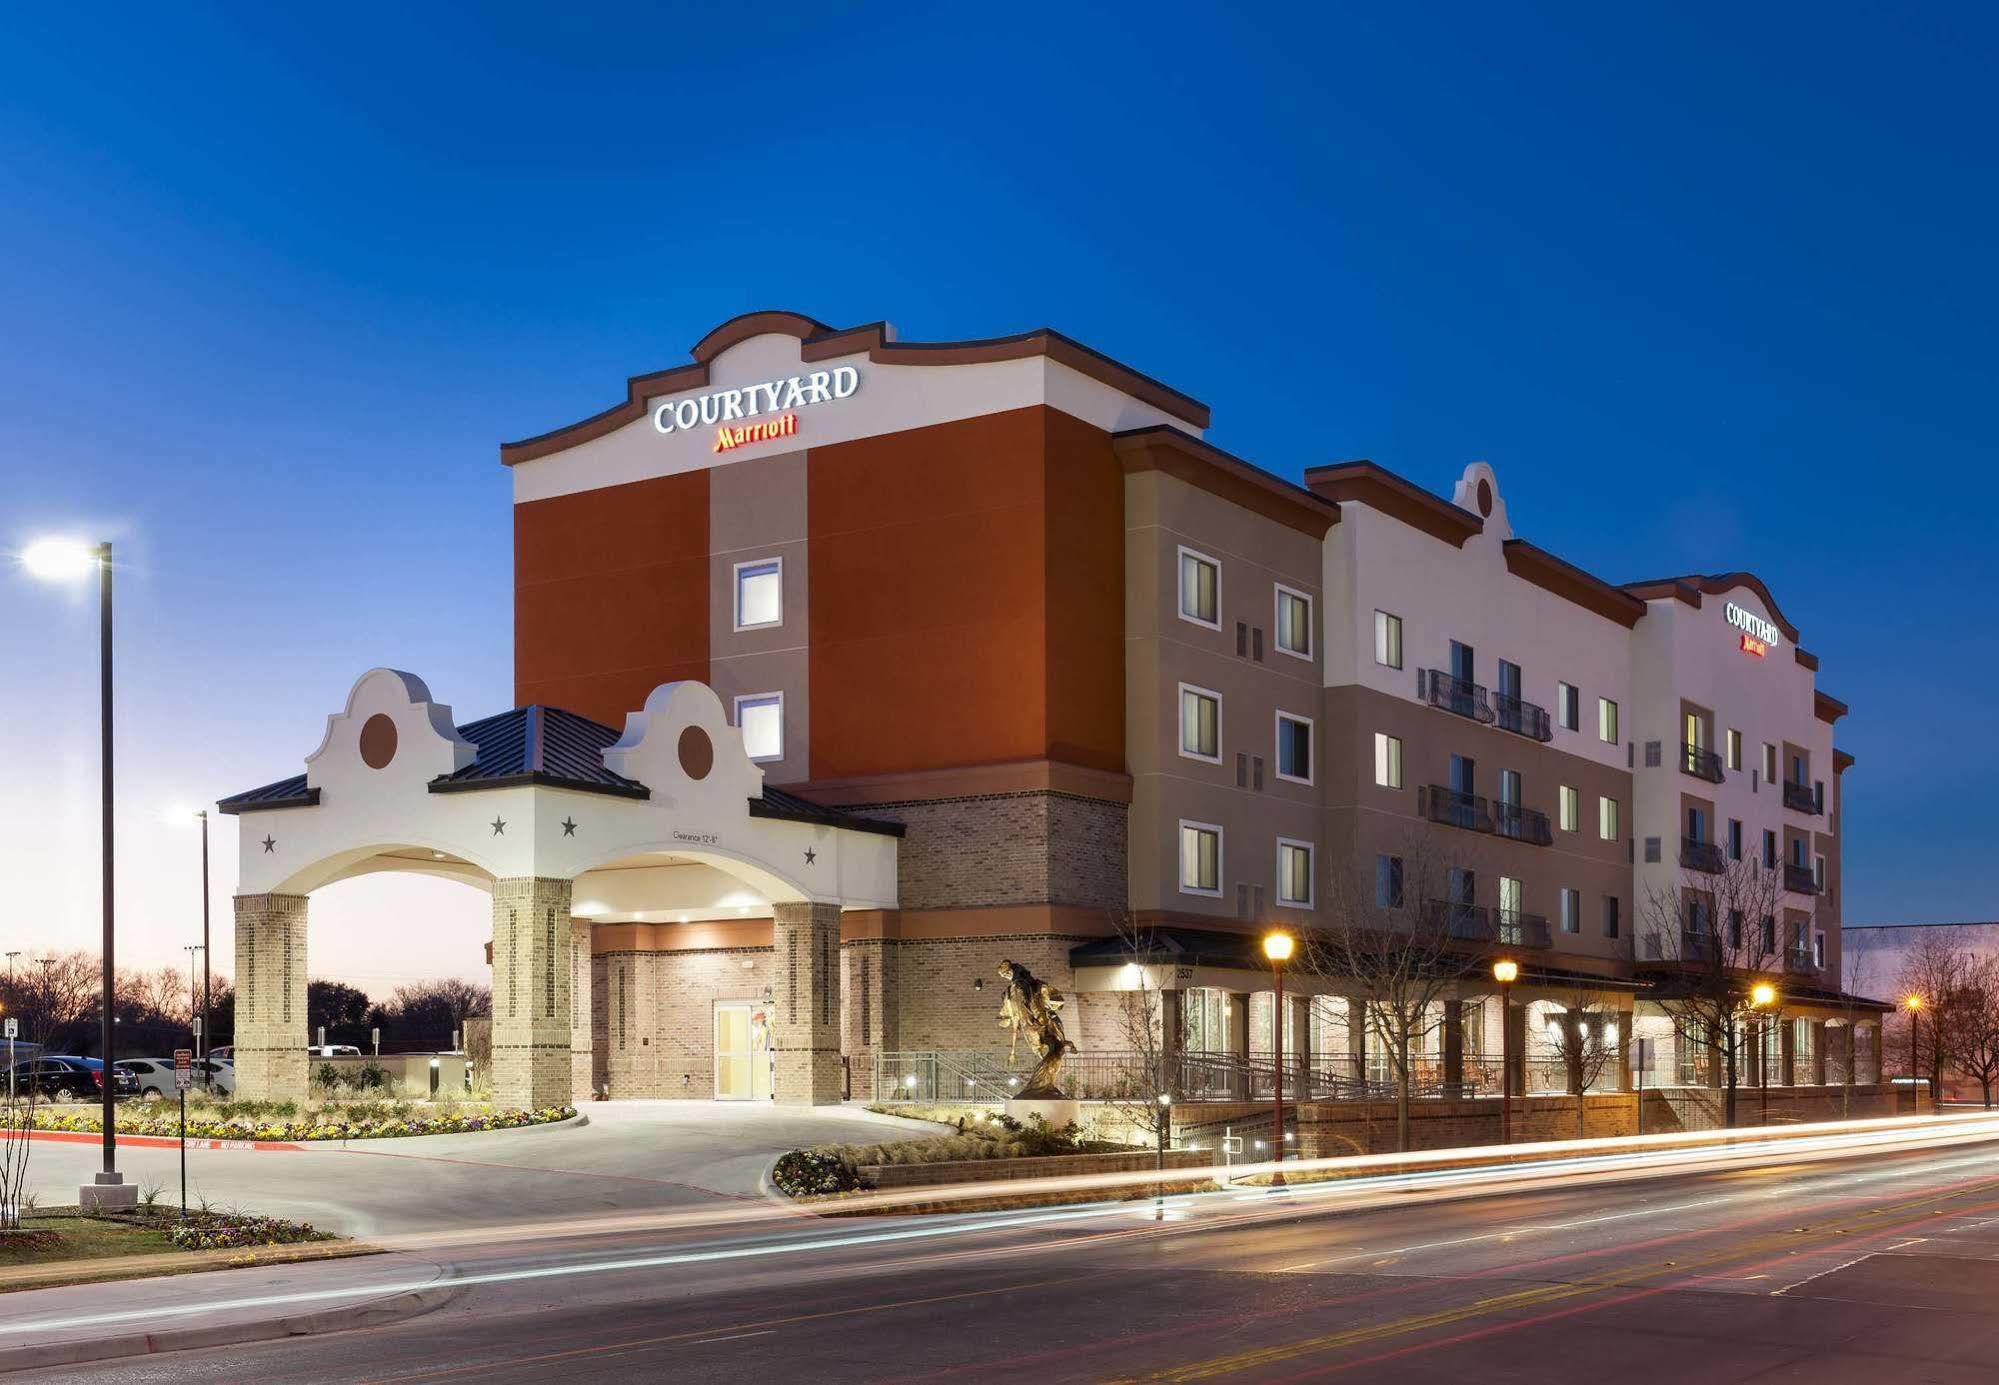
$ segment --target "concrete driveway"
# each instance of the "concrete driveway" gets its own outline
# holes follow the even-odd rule
[[[756,1198],[761,1177],[777,1154],[796,1147],[833,1142],[874,1143],[940,1128],[847,1106],[802,1108],[742,1103],[633,1101],[588,1103],[583,1126],[355,1142],[297,1152],[188,1149],[189,1202],[300,1219],[341,1234],[368,1237],[716,1205],[731,1199]],[[99,1146],[36,1141],[27,1186],[43,1205],[69,1204],[101,1164]],[[120,1169],[143,1190],[157,1186],[169,1205],[179,1197],[179,1151],[127,1145],[119,1148]]]

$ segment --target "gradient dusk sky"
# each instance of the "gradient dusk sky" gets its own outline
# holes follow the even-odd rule
[[[296,772],[359,672],[382,663],[415,671],[466,720],[511,703],[510,490],[495,444],[569,422],[620,399],[626,375],[676,364],[713,324],[750,308],[789,308],[840,326],[887,317],[912,340],[1058,328],[1211,404],[1214,442],[1280,473],[1365,455],[1440,491],[1475,457],[1497,467],[1521,534],[1610,580],[1747,567],[1764,577],[1823,664],[1822,687],[1848,702],[1847,921],[1995,917],[1983,809],[1996,766],[1993,520],[1981,517],[1995,456],[1994,10],[1967,6],[1315,7],[1310,11],[1064,6],[442,7],[16,8],[0,50],[0,549],[53,530],[119,544],[121,948],[129,961],[182,964],[200,918],[195,837],[158,814]],[[97,923],[94,603],[0,568],[0,950],[95,945]],[[316,897],[311,968],[375,991],[439,971],[484,977],[485,896],[450,884],[378,876]],[[235,825],[216,829],[217,967],[228,970]]]

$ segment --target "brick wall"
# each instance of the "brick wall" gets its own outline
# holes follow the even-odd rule
[[[236,896],[234,906],[237,1005],[234,1034],[238,1095],[251,1100],[304,1100],[307,1095],[307,937],[308,897],[300,895],[263,894]]]
[[[1124,805],[1060,793],[1037,791],[914,802],[858,805],[853,811],[903,824],[909,829],[899,846],[899,904],[906,910],[1033,904],[1071,905],[1122,911],[1127,905],[1126,809]]]
[[[714,1001],[761,999],[774,982],[773,948],[760,947],[668,952],[611,952],[592,958],[592,1029],[594,1049],[601,1055],[596,1083],[608,1084],[611,1097],[712,1099],[714,1092]]]

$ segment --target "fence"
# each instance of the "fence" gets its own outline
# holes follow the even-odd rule
[[[1279,1068],[1269,1055],[1183,1052],[1168,1059],[1133,1051],[1096,1051],[1069,1055],[1058,1074],[1058,1087],[1068,1099],[1099,1101],[1151,1101],[1164,1090],[1180,1102],[1259,1102],[1274,1097]],[[1000,1103],[1019,1093],[1033,1067],[1026,1056],[982,1051],[905,1051],[877,1053],[874,1064],[875,1091],[880,1101]],[[1313,1059],[1288,1055],[1282,1067],[1286,1100],[1311,1101],[1386,1100],[1396,1098],[1398,1085],[1388,1063],[1363,1063],[1357,1056],[1323,1055]],[[1446,1081],[1442,1059],[1422,1056],[1411,1060],[1411,1095],[1422,1098],[1491,1096],[1499,1091],[1498,1065],[1468,1058],[1462,1080]],[[1567,1091],[1565,1075],[1557,1090]]]

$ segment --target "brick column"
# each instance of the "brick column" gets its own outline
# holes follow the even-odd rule
[[[852,1088],[856,1098],[875,1098],[875,1065],[878,1053],[897,1050],[897,971],[899,951],[896,941],[873,938],[852,941],[841,945],[842,1048],[852,1067]]]
[[[1464,1053],[1463,1008],[1461,1003],[1455,998],[1445,1001],[1441,1046],[1443,1070],[1442,1079],[1447,1088],[1454,1089],[1464,1082]]]
[[[1163,1071],[1157,1080],[1169,1085],[1177,1099],[1180,1095],[1181,1066],[1180,1061],[1184,1046],[1184,1015],[1183,992],[1179,990],[1163,990],[1158,993],[1160,1030],[1158,1049],[1161,1059]]]
[[[497,879],[493,886],[493,1099],[498,1105],[531,1109],[568,1104],[573,1100],[572,1038],[574,929],[570,913],[572,889],[570,880],[539,877]]]
[[[588,920],[572,918],[570,938],[570,1059],[572,1100],[583,1100],[594,1094],[593,1076],[594,1062],[591,925]]]
[[[1826,1084],[1827,1070],[1827,1039],[1829,1031],[1824,1021],[1813,1021],[1814,1039],[1813,1047],[1812,1078],[1814,1084],[1822,1086]]]
[[[235,896],[235,1066],[238,1096],[245,1100],[302,1101],[308,1096],[307,937],[308,898],[301,895],[263,894]]]
[[[843,1088],[839,1029],[841,1013],[840,956],[840,907],[833,903],[776,903],[773,909],[773,937],[776,968],[772,1041],[776,1064],[774,1100],[787,1104],[834,1104],[842,1100]]]
[[[1779,1050],[1778,1062],[1772,1085],[1794,1086],[1794,1067],[1796,1060],[1794,1041],[1794,1025],[1788,1021],[1778,1020]]]
[[[1252,995],[1248,993],[1229,993],[1229,1007],[1230,1051],[1233,1056],[1247,1058],[1250,1052],[1250,1023]]]
[[[1632,1076],[1634,1015],[1632,1011],[1622,1010],[1616,1015],[1617,1053],[1615,1068],[1618,1091],[1630,1091],[1633,1087]]]

